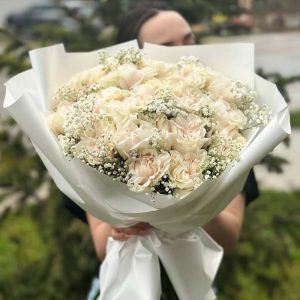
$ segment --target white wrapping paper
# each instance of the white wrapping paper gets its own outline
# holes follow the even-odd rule
[[[101,267],[100,276],[102,280],[100,300],[142,299],[159,300],[161,295],[159,258],[164,266],[180,300],[202,299],[207,300],[216,299],[211,289],[211,284],[222,258],[222,248],[215,243],[207,234],[204,230],[198,228],[186,233],[178,235],[167,234],[157,230],[153,230],[149,235],[144,237],[136,236],[124,242],[119,242],[109,239],[107,250],[107,256]],[[186,282],[183,286],[182,282]]]
[[[212,241],[208,242],[202,231],[191,231],[195,238],[183,243],[181,234],[192,230],[206,223],[224,209],[237,193],[241,191],[251,167],[257,163],[290,133],[289,113],[285,102],[275,85],[254,74],[254,48],[252,44],[227,44],[225,45],[212,45],[169,47],[146,45],[144,51],[150,58],[168,61],[176,61],[182,56],[193,55],[200,58],[203,63],[223,73],[230,78],[246,83],[258,92],[258,104],[267,104],[274,116],[266,127],[257,132],[243,151],[239,161],[231,164],[217,180],[207,182],[182,200],[170,199],[163,195],[156,197],[155,201],[148,195],[130,192],[124,184],[114,182],[106,176],[74,159],[69,161],[64,157],[55,137],[48,128],[46,119],[51,109],[51,100],[56,90],[78,72],[97,65],[97,51],[86,53],[66,53],[62,45],[58,45],[31,51],[32,69],[15,76],[6,83],[6,92],[4,107],[29,137],[56,184],[61,190],[87,212],[102,220],[115,226],[124,227],[140,222],[147,222],[163,232],[168,232],[173,242],[169,245],[156,231],[146,238],[134,238],[125,243],[109,244],[107,257],[102,270],[103,277],[102,288],[107,295],[120,291],[114,295],[102,299],[128,299],[135,300],[158,299],[160,287],[157,277],[157,257],[161,258],[178,294],[181,299],[215,299],[207,287],[211,285],[223,251]],[[135,41],[107,48],[107,52],[113,52],[120,48],[136,46]],[[177,272],[186,266],[194,266],[194,272],[189,276],[190,269]],[[139,276],[138,270],[148,270],[145,279]],[[187,290],[194,296],[188,297]],[[127,298],[126,294],[135,296]],[[159,241],[160,247],[155,247]],[[180,257],[185,259],[183,264]]]

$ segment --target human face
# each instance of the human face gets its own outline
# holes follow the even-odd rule
[[[142,26],[139,32],[138,40],[142,48],[145,42],[162,45],[169,46],[191,45],[195,43],[194,36],[192,32],[191,28],[185,19],[178,13],[174,11],[161,11],[155,16],[146,21]]]

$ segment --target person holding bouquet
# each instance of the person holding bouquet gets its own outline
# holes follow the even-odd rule
[[[195,37],[188,23],[178,12],[170,10],[166,10],[144,6],[140,6],[128,12],[120,26],[117,39],[117,43],[122,43],[136,38],[141,49],[145,43],[150,43],[170,46],[191,45],[195,44]],[[236,245],[240,234],[244,216],[245,205],[255,199],[258,195],[258,190],[256,180],[252,169],[244,188],[217,217],[203,226],[204,230],[224,249],[225,253],[232,251]],[[142,223],[126,228],[116,228],[88,214],[86,214],[70,200],[67,203],[68,208],[76,215],[81,217],[84,221],[88,220],[89,225],[97,256],[101,262],[105,258],[107,239],[111,237],[116,240],[122,241],[126,240],[135,235],[148,235],[152,227],[146,223]],[[97,291],[99,282],[97,279],[93,287]],[[90,299],[95,295],[95,291],[90,291]]]
[[[125,42],[129,40],[137,38],[140,47],[142,48],[144,43],[151,43],[169,46],[191,45],[195,44],[195,39],[190,26],[187,22],[179,13],[169,10],[160,10],[156,8],[150,8],[146,6],[141,6],[129,12],[121,24],[117,40],[117,43]],[[202,227],[224,248],[226,254],[230,252],[236,245],[241,229],[243,221],[245,204],[251,201],[258,196],[258,192],[257,185],[253,171],[252,171],[245,186],[244,191],[238,194],[224,210],[213,220]],[[126,240],[132,235],[144,235],[148,233],[151,227],[147,224],[142,223],[128,228],[115,228],[97,219],[88,214],[88,219],[96,250],[98,257],[102,260],[105,256],[106,239],[110,236],[117,240]]]

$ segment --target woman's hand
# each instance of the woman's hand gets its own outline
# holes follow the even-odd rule
[[[107,223],[104,222],[96,218],[91,215],[87,214],[87,217],[90,228],[90,233],[91,231],[92,238],[97,255],[100,260],[104,259],[106,252],[106,247],[108,238],[111,237],[115,240],[124,241],[128,239],[134,235],[138,235],[143,236],[149,234],[151,227],[148,223],[139,223],[133,226],[126,228],[119,228],[113,227]]]
[[[127,228],[120,228],[112,227],[111,230],[111,237],[115,240],[123,241],[128,240],[131,236],[135,235],[144,236],[149,234],[151,227],[148,223],[139,223],[135,225]]]

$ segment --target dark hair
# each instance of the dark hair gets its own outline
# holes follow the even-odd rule
[[[138,37],[140,29],[145,22],[155,16],[159,13],[159,10],[155,8],[151,8],[141,7],[133,10],[129,12],[120,24],[118,33],[117,38],[117,43],[120,43],[135,39],[138,39]]]
[[[157,15],[161,11],[169,9],[166,5],[157,5],[151,6],[143,5],[137,6],[128,11],[127,15],[123,19],[120,23],[119,26],[116,43],[120,43],[128,41],[135,39],[138,39],[140,29],[145,22],[150,19]]]

